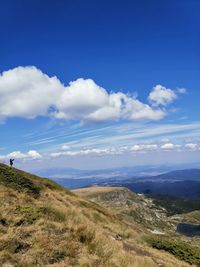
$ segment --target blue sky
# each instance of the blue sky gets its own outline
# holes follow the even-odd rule
[[[0,3],[0,73],[0,161],[7,162],[9,157],[15,157],[17,166],[23,167],[48,168],[47,159],[51,166],[62,166],[78,168],[95,168],[114,167],[138,164],[159,164],[179,162],[198,162],[200,147],[200,123],[199,118],[200,78],[200,2],[196,0],[143,1],[65,0],[54,1],[50,0],[7,0]]]

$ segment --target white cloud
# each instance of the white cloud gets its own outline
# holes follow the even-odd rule
[[[142,119],[157,120],[161,119],[166,116],[166,112],[160,109],[154,109],[148,105],[143,103],[136,99],[128,97],[124,95],[123,97],[124,107],[122,110],[122,116],[130,120],[144,120]]]
[[[89,149],[85,149],[73,151],[61,151],[55,152],[50,154],[50,157],[54,157],[52,158],[63,156],[72,156],[89,155],[97,155],[114,154],[121,154],[123,150],[123,148],[91,148]]]
[[[148,105],[141,102],[133,97],[128,96],[125,94],[120,92],[116,93],[109,93],[103,88],[97,85],[93,80],[89,79],[85,80],[83,79],[79,79],[71,83],[64,91],[61,99],[57,103],[58,111],[54,114],[56,118],[71,119],[78,119],[84,121],[104,121],[124,119],[133,120],[139,120],[143,119],[152,120],[158,120],[162,118],[166,115],[165,112],[160,109],[154,109]]]
[[[171,150],[176,148],[179,147],[179,146],[172,143],[167,143],[162,145],[161,144],[161,149],[167,150]]]
[[[59,98],[56,104],[58,111],[55,115],[57,118],[72,119],[81,119],[87,117],[88,115],[105,106],[108,105],[108,94],[105,89],[102,88],[95,84],[93,80],[89,79],[86,80],[82,79],[77,79],[76,81],[70,82],[69,86],[63,89],[61,98]]]
[[[113,147],[101,148],[92,148],[77,150],[58,151],[56,152],[50,153],[50,157],[54,158],[59,157],[65,156],[69,157],[74,156],[92,156],[97,155],[95,156],[102,155],[116,155],[128,153],[143,153],[161,151],[183,151],[182,148],[185,148],[193,151],[197,150],[199,146],[196,144],[190,144],[182,145],[170,143],[168,143],[161,145],[154,143],[150,144],[136,144],[132,146]]]
[[[177,88],[176,92],[177,90],[177,93],[182,94],[186,94],[187,92],[186,88]]]
[[[198,144],[192,143],[187,143],[189,144],[185,144],[185,148],[192,150],[197,150],[198,148]]]
[[[70,82],[68,86],[64,86],[57,77],[50,77],[35,67],[19,67],[3,72],[0,76],[0,120],[5,119],[8,117],[34,118],[38,116],[53,116],[58,119],[71,120],[79,120],[85,122],[91,121],[92,122],[116,120],[124,119],[127,120],[159,120],[168,114],[166,111],[158,107],[153,107],[138,100],[135,96],[131,96],[120,92],[110,93],[106,90],[98,85],[92,79],[77,79],[76,81]],[[149,101],[155,105],[165,105],[175,99],[176,95],[171,89],[167,89],[161,85],[157,85],[149,96]]]
[[[19,67],[3,72],[0,78],[0,117],[5,118],[14,116],[26,118],[34,118],[41,115],[47,115],[50,107],[54,105],[62,93],[63,87],[59,80],[55,77],[49,77],[36,68],[34,67]]]
[[[61,148],[63,150],[69,150],[70,148],[70,146],[65,144],[63,144]]]
[[[156,85],[153,89],[149,95],[149,100],[152,104],[156,106],[161,105],[165,106],[170,103],[174,101],[177,97],[176,92],[171,89],[165,87],[161,85]]]
[[[10,158],[19,159],[41,159],[42,157],[42,155],[36,151],[35,150],[31,150],[26,153],[22,153],[21,151],[14,151],[6,155],[0,155],[0,160],[5,160]]]
[[[131,149],[131,151],[153,151],[158,149],[158,145],[156,144],[138,144],[134,145]]]
[[[34,150],[31,150],[26,153],[23,153],[19,151],[15,151],[10,153],[6,155],[0,155],[0,160],[2,161],[11,158],[22,160],[33,160],[46,158],[51,159],[49,158],[68,157],[85,156],[89,156],[93,157],[93,156],[116,155],[120,155],[128,153],[142,153],[166,151],[183,151],[181,152],[188,151],[196,151],[200,149],[199,144],[191,143],[180,145],[179,144],[167,143],[160,145],[158,141],[158,143],[136,144],[132,146],[111,147],[107,147],[95,148],[95,147],[72,150],[70,150],[70,147],[66,146],[66,149],[61,148],[60,150],[46,154],[46,153],[41,154]]]
[[[19,151],[15,151],[10,153],[7,155],[3,157],[7,158],[11,158],[20,159],[24,159],[27,155],[22,153]]]
[[[29,158],[29,157],[33,159],[40,159],[42,157],[38,152],[34,150],[30,150],[27,154],[26,156]]]

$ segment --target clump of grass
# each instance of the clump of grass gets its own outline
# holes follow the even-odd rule
[[[0,243],[0,251],[3,251],[4,250],[9,252],[13,254],[16,253],[27,251],[29,249],[30,245],[26,243],[19,239],[15,238],[10,238],[12,239],[5,240],[5,241]]]
[[[109,240],[106,240],[103,241],[104,238],[99,238],[101,239],[96,238],[91,243],[89,247],[89,250],[91,254],[95,254],[98,258],[100,262],[98,263],[101,264],[103,264],[104,267],[106,264],[106,263],[110,263],[109,262],[113,256],[113,255],[115,252],[110,243],[106,244],[107,243],[105,242]]]
[[[92,209],[103,215],[107,217],[109,217],[110,220],[112,220],[116,219],[116,217],[105,209],[105,208],[96,203],[91,201],[87,201],[79,200],[79,202],[78,202],[80,207],[84,207],[90,209]]]
[[[65,258],[66,254],[66,252],[64,251],[54,251],[51,256],[49,260],[50,265],[51,264],[54,264],[59,262]]]
[[[155,238],[151,237],[153,238],[147,238],[147,241],[152,247],[157,249],[166,251],[172,254],[179,259],[187,262],[190,264],[195,264],[199,267],[200,265],[200,249],[196,247],[192,246],[185,242],[176,240],[172,240],[165,238]]]
[[[65,213],[55,208],[48,206],[43,207],[39,208],[39,212],[42,214],[46,215],[49,219],[56,221],[63,222],[65,221],[66,217]]]
[[[84,225],[80,225],[80,228],[79,226],[77,230],[76,228],[75,234],[77,239],[82,243],[83,243],[87,245],[91,244],[91,243],[95,238],[95,234],[94,230],[89,229],[88,227]]]
[[[97,212],[93,212],[92,214],[93,220],[95,222],[107,223],[106,222],[105,216],[104,216],[101,214]]]
[[[21,214],[22,216],[22,217],[16,224],[16,226],[19,226],[23,224],[33,224],[34,222],[42,217],[46,217],[51,220],[61,222],[65,221],[66,217],[65,213],[59,210],[49,206],[45,206],[37,208],[30,206],[17,206],[17,210],[16,208],[17,213]]]
[[[40,209],[30,206],[17,206],[16,208],[16,212],[23,216],[21,218],[16,224],[16,226],[18,226],[26,224],[32,224],[42,216]]]
[[[66,194],[71,196],[75,196],[75,194],[69,190],[65,188],[62,187],[62,186],[55,182],[47,178],[40,178],[40,180],[43,185],[44,186],[52,190],[55,190],[62,191]]]
[[[7,267],[6,266],[12,267],[10,266],[18,266],[17,263],[17,262],[15,258],[16,255],[7,251],[3,250],[5,251],[0,251],[0,266],[5,267],[3,266]]]

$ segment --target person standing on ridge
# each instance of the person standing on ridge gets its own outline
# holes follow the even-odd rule
[[[14,166],[13,165],[14,159],[10,159],[10,167]]]

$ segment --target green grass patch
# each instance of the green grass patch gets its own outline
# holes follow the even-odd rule
[[[18,226],[26,224],[32,224],[37,220],[42,217],[43,214],[41,208],[37,208],[30,206],[17,206],[16,211],[18,214],[22,215],[21,219],[16,223],[16,226]]]
[[[166,251],[172,254],[179,259],[187,262],[190,264],[194,264],[198,266],[199,267],[200,265],[200,249],[197,247],[192,246],[185,242],[176,240],[172,240],[162,237],[164,238],[155,238],[151,237],[153,238],[147,238],[147,241],[152,247],[157,249]]]
[[[24,191],[30,194],[35,197],[39,196],[42,189],[48,188],[52,190],[57,190],[62,191],[66,194],[71,196],[75,196],[75,194],[53,181],[47,178],[42,178],[25,172],[8,166],[0,163],[0,184],[2,184],[5,186],[10,187],[20,192]]]
[[[22,215],[21,219],[16,223],[16,226],[19,226],[25,224],[32,224],[37,220],[43,217],[45,217],[48,219],[55,221],[61,222],[65,221],[66,217],[66,215],[62,212],[56,209],[49,206],[46,206],[37,208],[30,206],[22,206],[24,207],[18,206],[16,210],[16,212]]]
[[[30,176],[27,174],[26,176],[24,172],[17,171],[16,169],[1,164],[0,167],[0,184],[2,184],[5,186],[10,187],[20,192],[23,191],[24,191],[34,196],[34,197],[38,197],[40,195],[41,187],[33,182],[28,176]]]
[[[62,222],[66,220],[66,214],[63,212],[59,210],[49,206],[47,206],[39,208],[40,213],[44,214],[48,218],[55,221]]]

